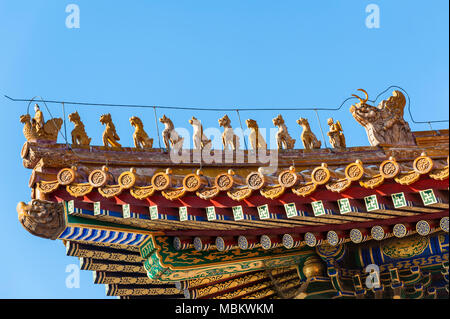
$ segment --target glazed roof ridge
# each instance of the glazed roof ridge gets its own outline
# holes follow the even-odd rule
[[[188,157],[180,162],[172,162],[170,154],[162,149],[153,149],[143,150],[135,148],[108,149],[102,146],[74,147],[64,144],[54,144],[31,142],[25,142],[21,152],[24,166],[31,169],[45,167],[59,168],[79,164],[94,166],[104,165],[121,167],[125,166],[146,167],[159,167],[163,166],[177,168],[221,167],[225,165],[231,168],[242,168],[268,165],[268,160],[261,161],[260,157],[252,158],[253,151],[242,150],[242,160],[225,161],[223,150],[216,150],[222,152],[222,156],[210,164],[205,161],[199,162],[194,155],[195,150],[185,150]],[[344,149],[337,149],[325,148],[308,150],[304,149],[276,150],[268,150],[267,152],[275,152],[279,166],[290,166],[293,162],[297,166],[312,166],[326,162],[330,165],[341,165],[353,158],[358,158],[367,164],[374,163],[385,157],[394,156],[399,161],[412,159],[425,151],[431,158],[444,157],[449,154],[448,129],[447,134],[433,135],[426,143],[415,145],[396,145],[364,146],[349,147]]]

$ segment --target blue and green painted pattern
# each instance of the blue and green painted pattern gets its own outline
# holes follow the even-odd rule
[[[100,214],[112,217],[122,217],[122,213],[105,210],[99,210],[95,211],[77,208],[73,206],[73,201],[69,202],[64,202],[66,227],[63,232],[59,235],[58,239],[61,239],[75,241],[86,241],[96,243],[105,243],[138,246],[150,237],[148,233],[147,235],[142,229],[125,225],[119,225],[109,222],[101,221],[96,219],[88,218]]]
[[[364,267],[371,264],[381,265],[402,260],[411,260],[415,258],[425,257],[435,255],[442,255],[446,253],[448,256],[449,246],[448,241],[449,241],[447,233],[440,233],[433,236],[421,236],[419,235],[409,236],[405,238],[394,238],[383,241],[378,245],[374,245],[366,247],[362,247],[358,248],[358,254],[357,258],[360,262],[360,266]]]
[[[145,260],[144,266],[150,278],[165,281],[170,281],[187,280],[206,276],[224,274],[245,272],[264,269],[264,267],[286,267],[298,264],[301,259],[314,255],[314,250],[306,247],[296,248],[290,250],[280,247],[268,251],[262,248],[258,248],[251,250],[242,250],[238,249],[226,251],[209,250],[207,251],[198,251],[191,249],[180,251],[175,250],[168,237],[163,236],[151,237],[140,248],[141,255]]]
[[[127,232],[122,231],[104,230],[89,228],[77,227],[73,227],[69,226],[59,235],[58,239],[61,239],[75,241],[86,241],[95,243],[99,243],[120,244],[125,245],[138,246],[147,239],[148,239],[149,235]]]

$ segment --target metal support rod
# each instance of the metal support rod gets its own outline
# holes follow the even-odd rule
[[[161,140],[159,132],[158,122],[157,118],[156,107],[153,107],[154,111],[155,119],[155,125],[157,130],[157,134],[159,146],[159,147],[162,151],[161,143]]]
[[[63,119],[65,135],[66,147],[68,147],[67,133],[66,120],[66,115],[64,101],[62,104],[63,115]]]
[[[248,152],[248,148],[247,143],[245,137],[244,131],[241,120],[239,111],[237,108],[236,110],[238,117],[239,121],[243,136],[245,147]]]
[[[431,122],[428,122],[428,124],[430,128],[430,130],[435,131],[438,136],[440,136],[441,135],[439,131],[440,130],[434,130],[432,126]]]
[[[325,145],[325,148],[329,148],[328,147],[324,134],[321,124],[317,109],[313,110],[315,111],[317,118],[320,128],[322,135],[323,140]]]

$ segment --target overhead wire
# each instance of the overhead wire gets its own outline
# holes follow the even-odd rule
[[[75,105],[86,106],[105,106],[116,107],[139,108],[152,108],[163,109],[186,110],[217,111],[236,111],[236,107],[231,108],[227,107],[218,108],[216,107],[201,107],[179,106],[150,105],[128,104],[101,103],[79,102],[69,101],[47,100],[42,99],[40,100],[33,99],[13,98],[7,95],[4,95],[5,98],[15,102],[30,102],[34,101],[37,102]],[[337,107],[311,107],[267,107],[263,108],[257,107],[239,107],[238,111],[271,111],[275,110],[286,111],[291,111],[295,110],[300,111],[339,111],[347,101],[356,98],[352,96],[347,98]],[[410,97],[406,90],[399,86],[392,85],[377,95],[376,100],[367,100],[372,103],[377,101],[381,95],[393,88],[400,90],[406,94],[408,103],[408,112],[413,123],[419,124],[440,123],[449,122],[449,120],[436,120],[416,121],[412,115],[410,101]]]

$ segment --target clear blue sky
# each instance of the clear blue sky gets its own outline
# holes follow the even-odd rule
[[[30,201],[30,191],[27,185],[31,171],[22,167],[20,150],[24,142],[19,116],[26,113],[26,103],[13,103],[3,98],[3,94],[19,98],[31,98],[37,95],[45,98],[97,102],[161,105],[228,107],[238,106],[335,107],[359,88],[365,88],[372,97],[391,85],[399,85],[409,92],[414,117],[418,120],[448,119],[449,83],[449,2],[445,0],[420,1],[402,0],[334,0],[300,1],[296,0],[158,1],[48,1],[0,0],[0,99],[3,112],[0,118],[1,170],[0,196],[3,209],[0,227],[0,298],[105,298],[104,285],[94,285],[91,272],[81,271],[80,289],[69,289],[65,287],[66,265],[79,263],[76,258],[66,256],[62,242],[41,239],[28,234],[18,222],[15,208],[18,201]],[[128,122],[129,116],[138,115],[143,119],[147,131],[157,141],[152,110],[116,109],[79,107],[78,110],[95,145],[101,144],[102,126],[98,122],[99,114],[111,112],[123,145],[132,146],[132,129]],[[326,118],[330,115],[342,121],[349,146],[368,145],[364,130],[352,118],[346,105],[341,112],[331,114],[321,113],[322,125],[326,126]],[[203,121],[204,126],[217,126],[217,120],[224,112],[178,112],[166,112],[176,126],[190,128],[187,119],[194,115]],[[313,112],[281,112],[286,119],[291,135],[299,141],[300,129],[295,122],[300,116],[309,118],[313,130],[319,138],[320,132]],[[67,4],[76,3],[80,9],[80,29],[68,29],[65,25]],[[380,7],[380,29],[366,28],[366,6],[373,3]],[[252,117],[263,127],[272,128],[271,120],[278,112],[242,113],[243,120]],[[54,116],[62,116],[61,106],[51,105]],[[412,130],[427,130],[428,126],[411,124]],[[229,114],[234,127],[238,127],[236,114]],[[448,128],[448,124],[441,124],[434,128]],[[76,110],[68,105],[67,112]]]

